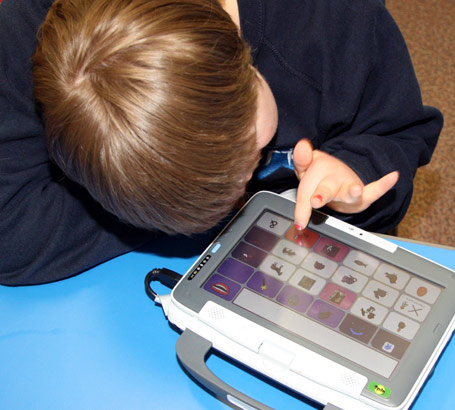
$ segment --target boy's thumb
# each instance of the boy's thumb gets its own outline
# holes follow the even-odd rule
[[[307,139],[301,139],[296,145],[294,149],[293,156],[294,168],[298,178],[300,178],[310,165],[313,159],[313,148],[311,142]]]

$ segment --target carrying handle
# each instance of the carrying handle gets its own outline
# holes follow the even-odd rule
[[[273,409],[243,393],[235,389],[217,377],[206,365],[206,357],[212,347],[212,343],[187,328],[182,334],[177,341],[176,348],[177,357],[184,368],[200,383],[221,400],[233,408],[243,410],[273,410]],[[329,403],[325,406],[324,410],[342,410]]]
[[[183,366],[193,377],[221,400],[235,409],[248,410],[274,410],[260,402],[259,402],[235,389],[217,377],[206,365],[206,357],[213,344],[187,328],[182,334],[177,341],[176,348],[177,357]]]

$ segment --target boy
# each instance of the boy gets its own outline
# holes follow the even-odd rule
[[[381,3],[373,0],[278,1],[152,0],[57,0],[44,21],[34,59],[35,92],[46,129],[34,108],[30,58],[36,45],[33,37],[52,0],[4,1],[0,10],[3,72],[1,90],[6,121],[1,130],[1,194],[3,243],[0,281],[6,284],[42,283],[70,276],[143,243],[150,235],[146,231],[189,234],[207,230],[228,214],[242,196],[261,153],[263,158],[247,189],[272,189],[278,192],[298,186],[295,224],[305,227],[312,207],[327,205],[331,212],[365,229],[383,232],[395,226],[404,215],[412,194],[412,182],[416,169],[430,160],[442,125],[442,117],[436,109],[422,106],[418,85],[401,35]],[[51,157],[59,169],[50,164],[44,138]],[[281,167],[277,166],[283,158],[290,160]]]

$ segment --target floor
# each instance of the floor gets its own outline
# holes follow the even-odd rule
[[[455,51],[455,0],[386,0],[387,7],[399,26],[407,43],[421,87],[424,104],[438,107],[444,114],[445,124],[436,149],[430,164],[420,169],[416,175],[414,195],[408,213],[398,228],[397,235],[404,238],[455,247],[455,214],[452,208],[455,197]]]

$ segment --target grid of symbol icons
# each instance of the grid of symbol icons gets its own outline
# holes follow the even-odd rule
[[[411,343],[441,292],[442,288],[360,251],[321,235],[311,229],[297,230],[290,220],[267,211],[258,220],[204,284],[204,289],[226,300],[235,302],[236,297],[244,287],[256,293],[346,336],[394,358],[400,360]]]

